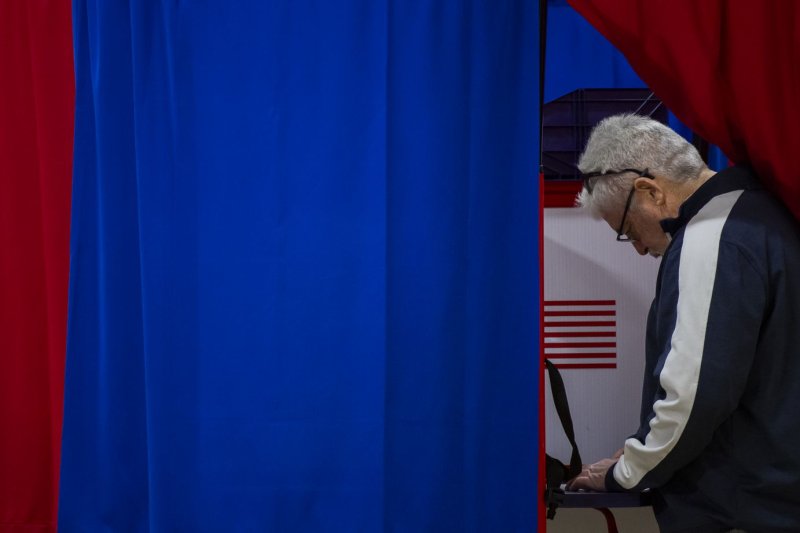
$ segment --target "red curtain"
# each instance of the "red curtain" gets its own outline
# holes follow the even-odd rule
[[[800,148],[800,3],[793,0],[773,0],[766,2],[743,0],[570,0],[571,5],[578,11],[625,55],[638,74],[681,120],[707,140],[720,146],[730,159],[737,163],[749,163],[800,220],[800,175],[794,160]]]
[[[72,155],[74,84],[71,34],[71,3],[67,0],[0,0],[0,173],[0,533],[55,531],[59,462],[68,285],[70,194]]]

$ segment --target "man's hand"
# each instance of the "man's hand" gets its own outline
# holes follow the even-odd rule
[[[607,458],[590,465],[585,465],[581,473],[575,478],[567,484],[566,489],[570,491],[576,491],[581,489],[602,492],[606,491],[605,482],[605,478],[608,471],[617,461],[617,458]]]

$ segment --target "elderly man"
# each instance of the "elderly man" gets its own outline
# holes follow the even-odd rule
[[[579,165],[586,178],[577,202],[614,229],[618,241],[630,242],[640,254],[662,258],[654,298],[648,317],[645,349],[646,361],[639,428],[613,457],[588,466],[569,486],[570,490],[627,491],[654,490],[655,515],[662,531],[709,533],[737,528],[752,532],[800,532],[800,228],[785,208],[765,191],[749,169],[734,166],[716,174],[706,166],[693,146],[666,126],[638,115],[618,115],[603,120],[593,131]]]

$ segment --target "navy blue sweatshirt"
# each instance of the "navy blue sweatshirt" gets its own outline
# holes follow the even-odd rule
[[[646,363],[639,430],[625,442],[624,453],[605,478],[608,491],[654,489],[656,517],[662,532],[715,532],[736,527],[754,532],[800,532],[800,226],[780,203],[766,192],[747,168],[733,167],[714,175],[682,204],[677,218],[662,221],[662,228],[673,237],[659,269],[656,292],[647,321]]]

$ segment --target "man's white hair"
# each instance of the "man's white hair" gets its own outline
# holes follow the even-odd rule
[[[582,173],[619,171],[625,169],[647,170],[649,174],[677,182],[682,182],[698,178],[707,167],[694,146],[670,128],[648,117],[632,114],[619,114],[604,119],[595,126],[577,166]],[[630,172],[592,178],[592,193],[584,187],[576,199],[576,204],[589,210],[597,218],[621,206],[637,175]]]

